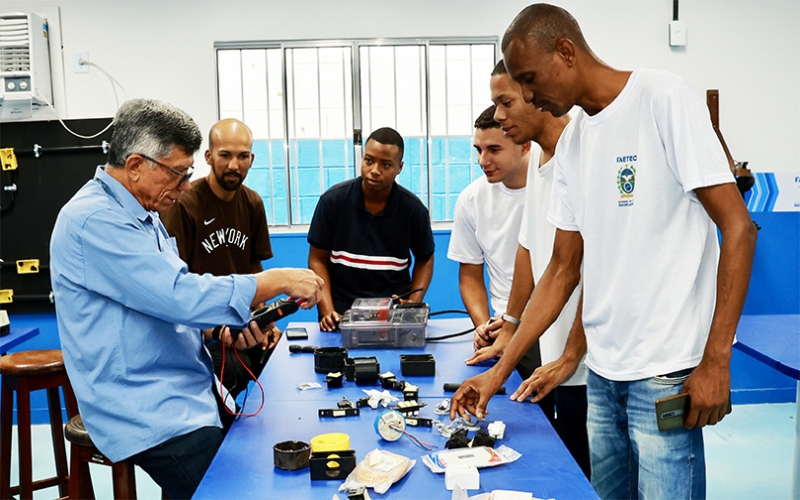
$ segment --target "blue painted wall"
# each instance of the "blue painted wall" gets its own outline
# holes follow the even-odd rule
[[[779,213],[761,212],[752,214],[755,221],[761,226],[749,293],[744,310],[744,314],[800,314],[800,213]],[[732,399],[735,404],[795,401],[796,381],[734,349],[732,361]],[[434,277],[426,299],[433,311],[448,309],[463,309],[458,289],[458,265],[445,257],[450,235],[450,230],[436,230],[434,234],[436,244]],[[272,240],[275,257],[266,263],[266,267],[306,267],[308,247],[303,234],[274,234]],[[60,348],[54,314],[38,315],[14,315],[10,319],[14,327],[38,327],[41,334],[18,349],[45,349]],[[40,391],[32,396],[33,423],[47,422],[45,393]],[[315,310],[297,312],[291,319],[301,321],[313,321],[317,318]],[[288,319],[278,323],[283,328]]]

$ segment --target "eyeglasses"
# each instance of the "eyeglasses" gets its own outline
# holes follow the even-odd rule
[[[184,182],[190,179],[195,169],[193,166],[189,166],[185,172],[180,171],[166,165],[141,153],[136,153],[140,156],[146,160],[156,164],[166,169],[179,176],[180,180],[177,186],[178,188],[182,186]]]

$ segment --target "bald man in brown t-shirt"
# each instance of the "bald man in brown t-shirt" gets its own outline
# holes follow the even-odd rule
[[[273,257],[264,206],[260,194],[242,184],[256,156],[252,152],[252,133],[244,123],[235,119],[224,119],[214,125],[209,132],[209,148],[205,153],[205,159],[211,169],[206,177],[193,182],[190,191],[184,192],[176,203],[161,215],[168,232],[176,238],[179,252],[191,272],[218,275],[257,273],[262,270],[261,261]],[[234,397],[244,390],[252,378],[242,366],[232,350],[227,350],[223,383]],[[276,327],[267,343],[239,354],[245,365],[257,377],[263,367],[261,361],[265,349],[272,349],[279,339],[281,332]],[[212,356],[216,374],[220,375],[222,359],[220,343],[213,343],[208,346]]]

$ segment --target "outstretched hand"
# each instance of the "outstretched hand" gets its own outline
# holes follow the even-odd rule
[[[523,381],[515,392],[511,395],[511,399],[519,402],[523,402],[530,397],[532,403],[538,402],[554,389],[570,378],[575,372],[580,362],[576,363],[570,363],[560,358],[536,369],[530,377]]]
[[[450,412],[450,417],[452,421],[458,416],[470,421],[470,414],[475,416],[479,419],[484,418],[488,413],[487,406],[489,401],[501,386],[503,381],[498,379],[490,370],[481,374],[466,380],[462,383],[451,399]]]

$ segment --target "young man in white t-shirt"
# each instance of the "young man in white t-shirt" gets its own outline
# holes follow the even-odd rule
[[[523,100],[520,85],[512,80],[501,59],[493,71],[490,84],[492,99],[496,105],[495,118],[508,138],[518,144],[532,141],[523,214],[521,219],[513,282],[505,313],[513,318],[521,318],[535,285],[540,279],[551,257],[556,228],[547,221],[547,209],[550,203],[554,166],[553,157],[558,139],[569,121],[568,115],[557,118],[549,113],[536,110]],[[511,398],[521,402],[530,397],[533,402],[538,402],[566,446],[587,477],[591,477],[586,421],[587,405],[586,393],[585,342],[578,309],[581,287],[578,285],[556,321],[538,340],[542,367],[526,378]],[[516,321],[498,321],[490,324],[481,338],[476,332],[476,343],[483,345],[466,363],[474,364],[502,355],[517,328]]]
[[[518,353],[534,342],[556,317],[579,281],[583,262],[584,294],[582,315],[587,345],[588,422],[593,484],[602,498],[701,498],[705,496],[705,466],[701,427],[715,424],[724,417],[730,394],[730,360],[732,343],[747,292],[757,232],[748,214],[700,96],[683,79],[663,71],[618,71],[595,57],[574,18],[562,8],[537,3],[523,10],[507,30],[502,45],[509,74],[521,85],[525,101],[556,116],[564,116],[575,104],[581,108],[562,134],[556,152],[554,185],[548,218],[557,228],[552,258],[537,286],[518,330],[500,361],[491,370],[465,381],[452,399],[451,415],[485,415],[487,402],[508,375]],[[683,392],[690,398],[683,428],[658,432],[654,401]]]
[[[531,149],[530,140],[518,144],[505,136],[499,123],[494,120],[495,105],[483,111],[476,120],[473,141],[479,164],[484,173],[461,192],[455,206],[454,223],[447,255],[449,259],[459,262],[459,288],[462,300],[476,329],[482,332],[490,321],[504,316],[511,289],[519,229],[523,216],[528,166]],[[535,344],[517,365],[517,369],[523,379],[528,378],[541,363],[538,348]],[[489,295],[484,284],[484,266],[489,275]],[[482,347],[480,335],[476,335],[476,349]]]

